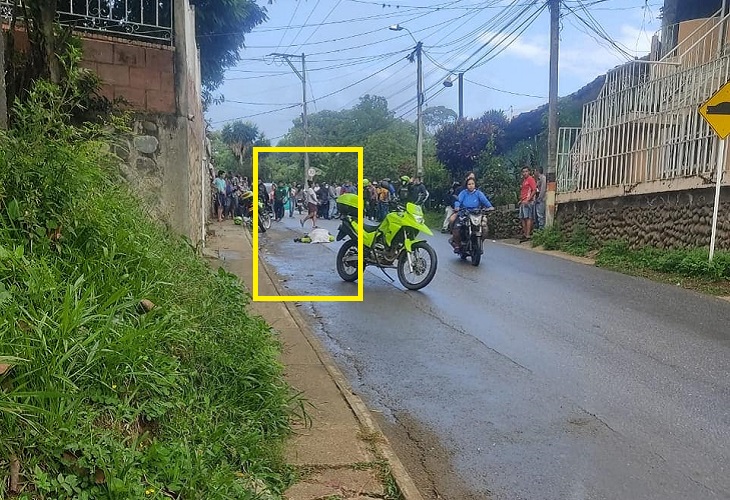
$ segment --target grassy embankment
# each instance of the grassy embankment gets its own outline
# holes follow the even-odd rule
[[[0,434],[0,498],[157,498],[242,499],[267,498],[284,490],[290,473],[280,457],[294,403],[277,358],[279,345],[266,324],[245,314],[247,295],[233,276],[221,271],[214,273],[184,241],[151,222],[124,186],[106,146],[109,127],[69,127],[69,111],[79,102],[72,82],[64,90],[41,82],[25,106],[15,108],[14,129],[0,135]]]
[[[559,227],[554,227],[535,232],[532,241],[532,246],[540,246],[547,250],[559,250],[575,255],[593,257],[598,266],[632,275],[645,277],[653,280],[672,284],[714,295],[730,296],[730,252],[720,251],[715,253],[713,261],[709,262],[707,248],[666,250],[648,247],[639,249],[631,249],[627,243],[622,241],[613,241],[600,246],[593,241],[584,227],[579,225],[570,235],[563,234]]]

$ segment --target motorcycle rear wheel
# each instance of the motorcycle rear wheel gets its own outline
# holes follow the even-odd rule
[[[398,277],[402,285],[410,290],[418,290],[428,285],[434,277],[436,272],[438,263],[436,253],[430,245],[424,241],[420,241],[413,244],[411,254],[414,261],[415,275],[424,277],[419,281],[411,281],[407,275],[411,274],[408,265],[408,252],[404,250],[399,256],[397,269]],[[425,256],[429,257],[426,263]]]
[[[260,216],[260,221],[263,228],[262,232],[264,232],[269,229],[271,228],[271,215],[269,211],[268,210],[264,210],[262,214]]]
[[[357,280],[358,274],[357,264],[353,267],[350,262],[346,262],[346,260],[350,260],[353,255],[357,257],[358,250],[356,241],[352,240],[348,240],[341,246],[337,254],[336,261],[336,268],[339,275],[345,282],[352,282]]]

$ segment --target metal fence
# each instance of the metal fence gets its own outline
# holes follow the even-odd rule
[[[126,38],[165,44],[172,44],[173,34],[173,0],[58,0],[56,20],[61,24],[83,31],[98,32]],[[16,2],[12,0],[0,0],[0,14],[5,20],[13,16],[13,7]],[[18,0],[15,15],[20,18],[24,17],[23,0]]]
[[[628,192],[640,183],[674,178],[710,175],[714,168],[717,138],[698,112],[699,106],[730,78],[730,59],[727,41],[727,16],[721,20],[719,16],[662,29],[663,38],[650,58],[630,62],[607,73],[605,84],[597,99],[585,105],[581,130],[561,129],[558,147],[557,188],[559,192],[576,192],[618,186]]]

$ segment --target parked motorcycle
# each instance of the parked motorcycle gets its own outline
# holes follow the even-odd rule
[[[270,229],[273,212],[269,204],[264,204],[259,198],[258,203],[258,224],[260,232],[266,232],[266,230]],[[253,226],[252,222],[253,218],[253,191],[247,191],[240,196],[240,205],[243,216],[247,222]]]
[[[460,237],[461,245],[458,254],[463,261],[470,257],[473,266],[479,266],[483,250],[483,241],[488,237],[488,223],[486,213],[495,209],[491,208],[486,209],[481,208],[479,209],[462,209],[457,216],[461,222],[460,232]]]
[[[420,206],[408,202],[405,207],[400,207],[395,211],[389,213],[379,225],[371,225],[366,222],[363,226],[363,265],[379,267],[389,279],[393,280],[384,270],[388,268],[396,268],[399,282],[408,289],[418,290],[428,285],[435,275],[437,267],[437,256],[434,250],[426,241],[417,239],[419,231],[432,236],[431,230],[424,224],[423,212]],[[336,262],[337,272],[343,280],[350,282],[357,280],[358,268],[358,226],[357,215],[358,197],[350,192],[337,197],[337,205],[341,220],[336,241],[347,239],[339,249]]]

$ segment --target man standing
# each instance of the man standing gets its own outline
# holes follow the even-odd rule
[[[543,229],[545,225],[546,196],[547,194],[546,178],[543,167],[538,167],[537,172],[538,172],[536,181],[537,187],[537,195],[535,205],[537,224],[537,229]]]
[[[328,218],[333,219],[336,213],[336,208],[337,191],[336,186],[336,184],[329,185],[329,195]]]
[[[225,171],[220,170],[217,177],[214,180],[214,185],[216,189],[216,200],[217,216],[218,222],[222,222],[223,218],[223,212],[226,205],[226,188]]]
[[[421,181],[420,177],[414,177],[411,184],[410,193],[410,201],[418,205],[424,205],[430,195],[424,184]]]
[[[316,193],[313,187],[313,183],[312,179],[307,181],[307,186],[304,190],[305,201],[307,206],[308,211],[308,215],[304,218],[300,220],[300,224],[303,228],[305,220],[312,219],[312,228],[316,228],[317,211],[318,207],[318,201]]]
[[[285,185],[281,184],[275,188],[274,201],[274,205],[275,221],[281,221],[284,216],[284,205],[288,196],[288,189]]]
[[[534,214],[534,204],[537,188],[535,180],[530,174],[530,169],[526,166],[521,169],[523,180],[521,187],[519,206],[519,219],[520,217],[523,233],[520,242],[528,241],[531,237]]]

